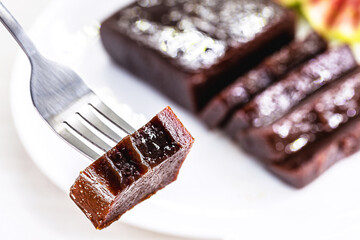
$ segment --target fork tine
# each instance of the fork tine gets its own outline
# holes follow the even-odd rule
[[[117,143],[120,141],[121,141],[122,137],[120,136],[102,121],[91,111],[88,109],[85,110],[78,113],[78,115],[85,121],[92,126],[98,131],[110,139],[114,142]]]
[[[88,104],[92,107],[99,113],[111,122],[117,126],[128,134],[130,134],[136,131],[135,129],[124,120],[120,117],[107,106],[102,102],[101,101],[97,102]]]
[[[77,119],[72,118],[69,121],[63,122],[74,131],[80,135],[88,141],[96,146],[105,152],[113,148],[98,136],[94,133],[87,127]]]
[[[95,147],[96,146],[92,145],[94,148],[89,147],[88,145],[83,142],[80,138],[76,136],[76,131],[75,134],[69,129],[67,129],[68,125],[64,125],[64,127],[57,133],[61,136],[69,143],[78,150],[91,159],[95,160],[99,158],[100,156],[104,154],[104,152],[98,148],[94,149]]]
[[[92,159],[97,159],[105,152],[111,149],[112,142],[118,143],[121,139],[120,132],[116,134],[116,126],[128,134],[132,133],[136,130],[133,128],[103,103],[97,96],[74,71],[69,68],[48,60],[39,53],[20,25],[10,13],[3,5],[0,0],[0,19],[20,45],[27,55],[31,63],[32,68],[30,82],[30,92],[32,101],[35,107],[47,123],[60,135],[71,144],[83,153]],[[92,114],[86,112],[82,115],[79,111],[85,107],[92,110]]]

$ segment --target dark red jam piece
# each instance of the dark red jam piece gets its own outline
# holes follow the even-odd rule
[[[249,127],[259,128],[270,124],[283,116],[303,100],[321,88],[338,79],[350,71],[357,67],[357,63],[349,47],[345,45],[326,52],[311,60],[307,63],[281,80],[275,83],[258,95],[242,108],[235,112],[228,124],[226,126],[226,131],[232,136],[236,135],[244,129]]]
[[[194,140],[190,134],[175,115],[169,107],[158,114],[147,124],[131,135],[126,137],[112,149],[93,163],[83,171],[82,171],[70,190],[70,196],[73,200],[92,222],[96,228],[101,229],[106,227],[119,218],[127,211],[142,201],[148,198],[162,188],[176,180],[180,168],[191,148]]]
[[[295,17],[293,13],[269,0],[217,0],[213,1],[191,0],[165,0],[145,1],[140,0],[120,10],[101,24],[101,37],[104,47],[112,58],[120,65],[150,84],[187,109],[197,112],[214,96],[243,73],[259,63],[262,59],[293,39],[295,26]]]
[[[241,107],[256,95],[270,85],[283,77],[292,70],[319,54],[323,52],[327,49],[327,44],[325,40],[316,33],[311,33],[303,41],[296,41],[284,47],[279,51],[264,60],[261,64],[238,79],[210,101],[201,113],[202,120],[211,128],[216,127],[225,122],[226,122],[236,108]]]
[[[150,124],[145,125],[142,129],[135,133],[133,140],[135,145],[140,152],[144,158],[144,161],[152,167],[157,165],[179,150],[180,146],[166,131],[162,125],[161,121],[154,121]]]
[[[265,127],[257,128],[249,128],[237,136],[237,140],[241,143],[244,148],[262,158],[272,161],[280,161],[322,138],[345,124],[351,119],[357,117],[360,113],[360,70],[358,70],[350,76],[345,77],[335,84],[315,94],[302,104],[298,106],[279,120]]]
[[[316,141],[297,153],[287,158],[280,162],[269,164],[268,167],[273,173],[287,183],[298,188],[302,188],[310,183],[322,174],[329,168],[337,162],[360,150],[360,119],[358,115],[357,117],[351,120],[347,124],[340,126],[334,131],[328,134],[321,139]]]

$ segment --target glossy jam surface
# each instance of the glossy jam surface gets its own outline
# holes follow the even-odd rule
[[[261,127],[269,124],[280,118],[303,99],[310,95],[323,86],[334,81],[356,67],[357,64],[350,50],[347,46],[343,46],[336,49],[330,50],[305,64],[305,65],[281,81],[276,83],[260,94],[245,106],[243,110],[241,110],[247,118],[246,120],[249,125],[253,127]]]
[[[151,48],[174,60],[179,65],[189,71],[194,71],[210,67],[223,57],[228,49],[234,47],[238,47],[250,41],[255,38],[257,34],[265,30],[268,25],[279,20],[284,16],[285,12],[282,8],[270,1],[262,0],[172,0],[139,0],[119,13],[117,24],[119,30],[138,42]]]
[[[283,161],[271,164],[268,168],[286,182],[296,187],[301,188],[310,183],[335,163],[352,154],[358,151],[360,147],[360,118],[358,116],[351,119],[348,123],[344,124],[328,134],[319,141],[315,141],[314,143],[310,144],[300,151],[291,155]]]
[[[102,157],[99,159],[87,169],[84,172],[85,175],[91,179],[97,180],[95,181],[99,183],[100,183],[101,186],[105,186],[105,188],[102,187],[98,188],[98,191],[105,191],[102,189],[105,189],[110,192],[111,192],[112,195],[115,195],[124,188],[123,181],[125,180],[123,176],[114,168],[112,161],[106,158],[106,157]]]
[[[264,62],[244,76],[222,93],[228,105],[231,106],[236,105],[239,100],[247,99],[245,97],[241,98],[240,96],[244,95],[252,96],[270,85],[274,81],[282,77],[296,67],[307,60],[326,50],[327,46],[326,41],[316,34],[312,32],[304,41],[294,42],[290,44],[266,59]]]
[[[112,149],[89,166],[81,173],[70,190],[70,196],[92,222],[96,228],[101,229],[109,225],[120,217],[124,213],[140,202],[151,196],[158,190],[164,187],[175,180],[182,164],[193,143],[194,140],[190,134],[175,115],[170,108],[165,108],[146,125],[131,135],[126,137],[122,140]]]
[[[179,150],[181,146],[174,140],[161,123],[157,120],[153,120],[151,123],[146,125],[141,129],[135,133],[133,137],[133,141],[136,147],[141,153],[147,163],[152,167],[156,166]]]
[[[315,33],[312,33],[303,40],[293,42],[267,58],[258,66],[243,76],[239,78],[235,82],[225,89],[211,101],[202,113],[202,117],[210,127],[214,127],[222,122],[226,122],[236,108],[242,107],[245,104],[258,93],[274,82],[280,79],[289,72],[303,63],[308,60],[323,52],[327,49],[327,44],[325,40]]]
[[[263,64],[269,73],[274,79],[278,79],[282,77],[296,67],[323,52],[327,49],[327,43],[324,39],[314,32],[308,35],[305,39],[301,41],[297,41],[290,44],[279,51],[272,56],[266,59]]]
[[[288,154],[295,153],[317,139],[317,138],[325,133],[332,132],[352,118],[357,117],[360,113],[360,72],[345,80],[340,86],[325,92],[320,96],[313,99],[273,125],[272,128],[274,133],[271,137],[278,151],[284,151]]]
[[[243,77],[238,81],[225,90],[222,94],[223,98],[228,106],[232,107],[240,103],[246,103],[251,97],[251,95],[256,93],[260,90],[265,88],[273,81],[267,70],[262,67],[259,67],[253,70],[252,70]]]
[[[114,148],[106,154],[106,158],[113,163],[113,167],[114,166],[121,176],[121,186],[127,186],[132,183],[138,179],[148,171],[147,166],[143,164],[139,155],[136,151],[131,142],[130,137],[126,137]]]

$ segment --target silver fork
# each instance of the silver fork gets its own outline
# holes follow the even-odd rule
[[[68,68],[48,60],[39,53],[35,46],[26,34],[20,25],[0,1],[0,20],[12,35],[24,51],[30,61],[32,70],[31,72],[30,87],[31,97],[34,105],[42,117],[51,127],[60,136],[78,150],[94,161],[109,150],[126,135],[134,132],[135,130],[130,124],[125,121],[101,101],[99,97],[93,92],[75,72]]]

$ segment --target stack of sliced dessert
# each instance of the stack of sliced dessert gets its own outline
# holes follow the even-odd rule
[[[202,119],[211,127],[221,126],[229,136],[233,138],[244,150],[260,159],[274,173],[288,183],[299,188],[307,185],[337,161],[353,153],[359,149],[360,139],[356,132],[352,133],[349,129],[359,127],[360,99],[360,71],[350,48],[345,45],[330,49],[321,53],[327,47],[323,40],[314,34],[310,34],[305,40],[292,43],[266,59],[254,69],[245,74],[210,101],[201,113]],[[302,53],[291,58],[291,53],[298,52]],[[305,46],[312,46],[311,51]],[[282,71],[276,71],[278,67]]]
[[[357,106],[360,102],[356,93],[360,86],[360,74],[356,73],[357,64],[348,46],[341,46],[327,51],[308,61],[255,96],[248,102],[235,108],[225,121],[224,126],[226,132],[248,152],[260,159],[286,181],[297,187],[302,187],[311,182],[333,163],[341,158],[345,150],[341,145],[344,139],[336,137],[327,140],[327,145],[333,143],[332,154],[323,152],[321,157],[317,156],[322,152],[313,146],[323,146],[322,141],[335,132],[342,132],[339,128],[351,119],[356,117],[360,110]],[[355,142],[350,142],[346,145],[356,146]]]
[[[285,76],[289,72],[327,49],[327,44],[320,36],[313,32],[302,41],[295,41],[286,46],[279,51],[270,56],[253,69],[237,79],[236,81],[221,92],[208,103],[201,113],[201,117],[205,122],[211,128],[223,125],[228,118],[230,118],[236,109],[243,106],[248,102],[256,95],[272,84]]]
[[[116,62],[149,83],[184,107],[199,115],[210,128],[220,127],[247,151],[260,159],[275,173],[289,183],[297,187],[303,187],[318,176],[333,163],[357,150],[358,135],[348,130],[360,126],[356,119],[359,112],[357,95],[360,76],[357,70],[358,65],[349,47],[345,45],[329,49],[325,40],[315,33],[311,33],[303,39],[294,40],[295,24],[295,17],[292,12],[268,0],[214,0],[210,1],[192,0],[156,0],[152,1],[138,1],[118,11],[103,23],[101,29],[101,38],[105,48]]]

